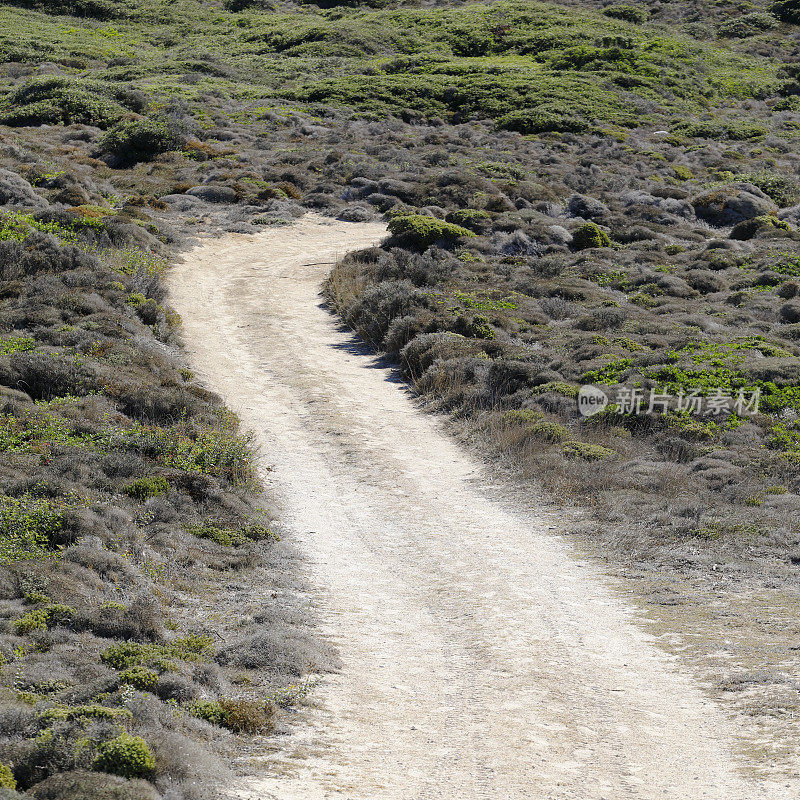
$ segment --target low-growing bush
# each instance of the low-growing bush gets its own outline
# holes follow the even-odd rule
[[[119,671],[119,677],[120,683],[129,685],[141,691],[153,691],[158,681],[158,672],[141,665],[135,665]]]
[[[224,0],[224,7],[228,10],[235,13],[248,10],[272,10],[276,6],[272,0]]]
[[[419,247],[428,247],[440,241],[452,241],[459,238],[476,236],[473,232],[466,228],[431,217],[419,215],[405,215],[395,217],[390,220],[388,228],[391,233],[408,241]]]
[[[541,420],[543,416],[542,412],[531,409],[513,409],[503,413],[503,420],[508,423],[515,424],[529,424]]]
[[[683,121],[676,124],[675,129],[688,136],[713,139],[725,139],[733,141],[743,141],[764,138],[769,132],[768,128],[758,123],[745,120],[728,120],[718,121],[702,121],[701,122]]]
[[[755,172],[739,173],[733,176],[732,180],[744,182],[754,185],[760,189],[777,203],[779,207],[790,206],[800,200],[800,183],[792,176],[772,171],[763,170]]]
[[[530,435],[535,438],[548,443],[556,443],[564,441],[570,437],[569,431],[562,425],[553,421],[540,420],[530,425],[527,430]]]
[[[47,629],[56,625],[62,625],[68,623],[75,616],[75,609],[62,604],[50,604],[42,608],[34,609],[18,619],[14,623],[15,632],[20,636],[36,630]]]
[[[101,744],[98,749],[98,755],[94,763],[94,768],[99,771],[118,775],[127,778],[145,778],[151,776],[155,769],[155,759],[146,742],[140,737],[122,733],[117,737]]]
[[[625,4],[618,4],[605,7],[602,12],[606,16],[638,24],[642,24],[647,20],[648,14],[647,10],[640,6]]]
[[[200,700],[192,704],[189,708],[192,715],[216,725],[227,728],[236,733],[245,734],[253,734],[269,732],[274,728],[275,720],[275,708],[273,704],[241,699],[237,700],[229,699],[224,699],[216,701]]]
[[[800,0],[778,0],[772,4],[771,9],[772,13],[781,21],[794,24],[800,24]]]
[[[110,130],[103,138],[100,143],[103,150],[115,156],[124,164],[132,164],[144,161],[150,161],[160,154],[181,148],[183,138],[167,121],[150,118],[142,118],[121,123]]]
[[[5,101],[5,109],[0,116],[0,123],[11,126],[36,126],[46,124],[58,124],[69,125],[77,123],[106,128],[116,123],[123,115],[124,109],[97,87],[84,85],[73,79],[60,76],[48,76],[33,79],[12,92]]]
[[[102,20],[114,18],[125,14],[125,5],[114,0],[8,0],[7,4],[39,11],[50,14],[92,18]]]
[[[608,235],[597,225],[591,222],[587,222],[579,227],[573,235],[572,246],[575,250],[580,250],[592,248],[607,247],[611,246],[611,241]]]
[[[149,644],[129,641],[112,645],[101,654],[101,661],[114,669],[121,671],[129,668],[151,664],[164,668],[170,659],[192,662],[206,660],[213,652],[213,642],[209,636],[192,634],[163,645]]]
[[[0,762],[0,787],[15,790],[17,787],[17,783],[10,767]]]
[[[485,233],[489,226],[488,222],[491,218],[491,214],[483,209],[462,208],[464,209],[457,209],[448,213],[445,218],[446,222],[452,223],[470,230],[477,234]]]
[[[149,782],[139,779],[125,779],[118,776],[99,772],[92,772],[82,769],[54,775],[35,785],[29,794],[36,800],[159,800],[160,796]]]
[[[78,706],[66,706],[58,705],[46,709],[38,714],[39,721],[47,725],[57,722],[68,722],[78,720],[103,720],[125,722],[132,720],[132,712],[125,708],[114,708],[97,704],[89,704]]]
[[[565,443],[562,447],[562,452],[569,457],[575,457],[590,461],[608,460],[616,456],[616,452],[608,448],[595,444],[579,441],[572,441]]]
[[[236,528],[214,524],[205,524],[189,527],[187,531],[200,538],[207,539],[225,547],[237,547],[249,542],[260,541],[271,538],[275,538],[275,534],[267,527],[263,525],[252,525]]]
[[[536,108],[512,111],[500,117],[497,122],[498,127],[524,134],[535,134],[553,132],[563,132],[580,133],[588,130],[590,126],[588,121],[568,112],[562,111],[554,107],[538,107]]]
[[[138,479],[131,483],[126,485],[123,489],[124,494],[132,498],[143,501],[149,498],[165,494],[169,489],[169,484],[166,478],[162,476],[149,476]]]
[[[234,420],[221,419],[219,428],[198,428],[185,423],[180,423],[170,427],[148,426],[137,423],[126,429],[113,429],[109,431],[109,446],[123,450],[130,450],[152,459],[164,467],[180,469],[190,473],[201,473],[225,478],[236,484],[246,484],[253,476],[253,463],[249,436],[237,435]]]
[[[727,20],[719,25],[717,29],[718,34],[723,37],[738,38],[744,38],[774,27],[777,25],[775,18],[770,14],[759,12],[753,12],[733,19]]]
[[[773,235],[772,236],[791,233],[791,227],[788,223],[770,215],[765,215],[742,221],[735,225],[730,234],[730,239],[741,240],[748,240],[759,234]]]
[[[51,546],[63,529],[65,514],[68,510],[76,507],[76,503],[68,500],[56,500],[25,495],[18,497],[0,495],[0,564],[6,564],[18,560],[39,559],[47,556],[51,551]]]

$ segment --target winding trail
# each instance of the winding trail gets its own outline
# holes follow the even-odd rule
[[[187,254],[171,273],[171,303],[183,317],[186,344],[198,376],[225,398],[260,442],[265,482],[279,499],[284,526],[309,559],[313,599],[324,631],[341,651],[342,671],[323,679],[315,699],[262,774],[234,787],[232,796],[251,799],[308,800],[510,800],[523,797],[538,800],[747,800],[792,797],[784,787],[751,784],[741,777],[727,749],[733,735],[721,713],[634,624],[631,611],[603,583],[596,567],[574,557],[558,533],[558,512],[527,510],[505,500],[483,468],[446,435],[436,418],[421,412],[394,372],[364,350],[320,304],[319,285],[339,255],[380,241],[384,230],[377,224],[353,225],[308,215],[296,224],[251,237],[233,234],[207,241]]]

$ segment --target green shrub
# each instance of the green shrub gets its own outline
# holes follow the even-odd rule
[[[153,652],[153,645],[147,645],[136,642],[124,642],[109,646],[101,655],[101,661],[105,663],[112,668],[118,670],[123,670],[130,667],[141,665]]]
[[[24,598],[26,603],[34,605],[45,603],[50,603],[51,601],[50,597],[45,593],[37,591],[26,592]]]
[[[562,452],[569,457],[575,457],[590,461],[607,460],[616,456],[616,452],[608,448],[595,444],[579,441],[572,441],[565,443],[562,447]]]
[[[779,254],[780,260],[771,266],[771,270],[787,276],[800,278],[800,255],[789,252]]]
[[[103,252],[103,261],[111,268],[127,276],[142,275],[161,278],[165,276],[168,264],[165,258],[149,251],[137,248],[127,248],[118,250]]]
[[[718,431],[718,425],[712,420],[703,421],[695,418],[685,411],[680,412],[670,411],[660,416],[660,422],[668,428],[675,431],[680,437],[690,441],[708,441],[714,438]]]
[[[182,138],[166,121],[149,118],[143,118],[137,120],[125,121],[112,128],[101,140],[100,145],[103,150],[116,156],[126,165],[150,160],[163,153],[181,148]]]
[[[452,223],[466,228],[475,232],[480,232],[485,228],[486,222],[491,219],[491,215],[486,211],[481,209],[463,208],[449,212],[446,217],[446,222]]]
[[[162,466],[194,473],[200,473],[225,478],[238,485],[247,483],[255,474],[249,436],[237,435],[235,419],[224,417],[217,428],[197,428],[183,422],[170,427],[148,426],[136,423],[127,429],[111,428],[108,432],[108,447],[133,451],[152,459]]]
[[[718,25],[717,32],[720,37],[735,38],[744,38],[777,26],[775,18],[768,14],[760,12],[754,12],[730,19]]]
[[[796,179],[787,174],[763,170],[756,172],[740,173],[733,176],[733,181],[750,183],[758,187],[781,207],[790,206],[800,201],[800,185]]]
[[[226,10],[236,13],[248,10],[270,10],[274,9],[274,3],[270,0],[224,0],[223,5]]]
[[[553,381],[534,387],[533,394],[555,393],[567,397],[577,399],[580,387],[576,384],[572,384],[561,381]]]
[[[743,120],[715,121],[697,122],[683,121],[676,124],[675,129],[687,136],[720,140],[744,141],[763,138],[769,133],[768,129],[760,124]]]
[[[275,712],[273,704],[241,699],[239,700],[223,699],[218,701],[202,700],[196,701],[188,707],[191,714],[212,724],[227,728],[235,733],[248,734],[264,733],[270,731],[274,728],[274,720]]]
[[[40,414],[20,416],[0,415],[0,453],[47,453],[54,444],[72,446],[91,446],[96,439],[90,434],[74,433],[68,421],[62,417],[51,413],[40,413]],[[29,350],[24,340],[12,341],[3,339],[0,343],[0,354],[6,347],[8,352],[25,352]]]
[[[146,644],[131,641],[118,643],[110,646],[100,656],[102,662],[119,671],[138,666],[151,665],[165,669],[169,659],[173,659],[193,662],[206,660],[213,651],[213,641],[210,636],[191,634],[164,645]]]
[[[535,438],[550,443],[556,443],[564,441],[570,437],[569,431],[561,424],[554,422],[542,420],[534,423],[528,429],[529,434]]]
[[[509,423],[516,424],[520,423],[525,424],[533,423],[539,421],[543,416],[542,412],[537,411],[530,409],[513,409],[503,413],[503,420]]]
[[[74,243],[77,238],[75,231],[71,228],[67,228],[62,224],[55,222],[46,222],[36,219],[32,215],[14,211],[0,214],[0,241],[23,241],[35,231],[52,235],[67,243]]]
[[[155,759],[145,741],[140,737],[123,733],[117,737],[101,744],[98,749],[98,755],[93,765],[94,769],[98,771],[119,775],[126,778],[145,778],[151,775],[155,769]]]
[[[730,239],[741,240],[748,240],[760,233],[764,232],[774,234],[779,231],[785,233],[790,233],[792,229],[788,223],[770,215],[764,215],[740,222],[735,225],[730,234]]]
[[[15,790],[17,787],[17,783],[9,766],[0,762],[0,787]]]
[[[578,228],[573,236],[572,245],[575,250],[579,250],[602,247],[611,247],[610,237],[596,224],[591,222],[587,222]]]
[[[45,607],[32,610],[16,620],[14,624],[15,632],[19,635],[23,635],[38,629],[46,629],[69,622],[75,616],[75,609],[62,604],[51,604]]]
[[[219,701],[213,700],[197,700],[190,705],[188,711],[194,716],[215,725],[222,726],[224,717],[223,711]]]
[[[476,236],[473,232],[463,227],[434,218],[420,215],[413,214],[394,217],[389,223],[388,228],[391,233],[409,240],[419,247],[427,247],[441,240],[452,240],[463,237],[471,237]]]
[[[103,20],[120,16],[124,14],[124,5],[119,4],[113,0],[7,0],[6,4],[34,10],[56,15],[66,15],[80,17],[85,17]]]
[[[590,127],[587,121],[577,116],[553,107],[537,107],[539,108],[525,109],[512,111],[500,117],[496,122],[499,128],[515,131],[524,134],[535,134],[551,132],[576,133],[587,131]]]
[[[210,540],[222,546],[235,547],[251,542],[264,540],[270,538],[275,538],[275,534],[267,527],[263,525],[254,525],[236,528],[213,524],[206,524],[188,527],[187,531],[198,537]]]
[[[151,497],[159,496],[165,494],[169,489],[169,482],[162,476],[149,476],[138,479],[123,488],[123,493],[132,498],[143,501]]]
[[[34,350],[36,346],[35,340],[29,337],[15,337],[11,336],[0,339],[0,354],[7,355],[16,352],[28,352]]]
[[[491,325],[489,318],[481,314],[471,315],[459,315],[456,321],[457,328],[462,335],[473,339],[492,340],[496,338],[495,332]]]
[[[50,725],[55,722],[81,720],[130,721],[133,717],[132,712],[125,708],[113,708],[97,704],[69,706],[59,705],[46,709],[37,715],[38,720],[45,725]]]
[[[38,609],[29,612],[16,620],[14,625],[15,631],[18,635],[24,635],[33,630],[47,629],[47,613],[42,609]]]
[[[18,560],[39,559],[47,556],[51,551],[51,545],[63,528],[65,511],[76,507],[76,503],[64,500],[41,498],[26,495],[19,497],[0,495],[0,564],[6,564]]]
[[[784,22],[795,24],[800,24],[800,0],[778,0],[771,5],[771,10],[775,17]]]
[[[783,97],[776,101],[772,107],[774,111],[800,111],[800,96],[794,95],[787,97]]]
[[[83,124],[106,128],[114,124],[122,117],[124,110],[120,105],[106,97],[100,88],[79,83],[71,78],[59,76],[46,76],[32,79],[9,94],[4,103],[6,108],[0,117],[0,123],[10,126],[36,126],[44,124]]]
[[[119,672],[120,683],[129,685],[142,691],[152,691],[158,680],[158,673],[153,670],[141,665],[135,665]]]
[[[641,7],[627,4],[619,4],[606,7],[602,13],[606,16],[623,20],[637,24],[643,24],[647,19],[648,15],[646,9]]]

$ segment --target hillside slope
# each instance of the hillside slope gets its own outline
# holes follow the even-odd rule
[[[40,798],[119,792],[125,796],[206,797],[221,768],[199,750],[240,751],[253,733],[281,729],[281,708],[303,701],[302,674],[334,668],[335,654],[307,629],[297,556],[270,535],[272,500],[253,482],[252,455],[229,412],[188,371],[177,343],[179,320],[164,304],[164,264],[197,236],[285,226],[311,210],[350,221],[384,221],[393,233],[384,244],[346,257],[325,288],[331,307],[371,345],[392,357],[431,407],[450,414],[453,431],[510,472],[587,511],[575,532],[646,609],[665,649],[678,653],[737,717],[758,771],[772,775],[796,772],[798,707],[795,597],[800,548],[800,247],[800,25],[797,3],[537,3],[365,4],[118,0],[18,0],[0,4],[0,428],[0,567],[2,711],[0,780]],[[248,613],[240,630],[207,600],[262,603],[254,585],[274,586],[270,613]],[[576,399],[584,383],[603,389],[610,401],[601,414],[581,416]]]

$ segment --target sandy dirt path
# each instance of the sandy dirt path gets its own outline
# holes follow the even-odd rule
[[[309,215],[294,225],[255,236],[226,235],[193,249],[171,273],[171,301],[184,319],[184,337],[197,374],[224,398],[259,439],[265,482],[280,501],[284,528],[308,557],[314,605],[324,631],[340,648],[342,672],[323,678],[312,707],[302,711],[296,728],[260,773],[233,789],[233,797],[289,800],[566,799],[752,800],[795,796],[784,786],[750,784],[740,777],[727,748],[733,734],[722,715],[633,622],[632,612],[605,587],[596,567],[575,557],[558,534],[559,519],[553,510],[532,511],[506,501],[483,468],[448,437],[435,417],[422,413],[395,374],[366,352],[321,305],[319,287],[336,257],[381,240],[382,226],[340,223]]]

